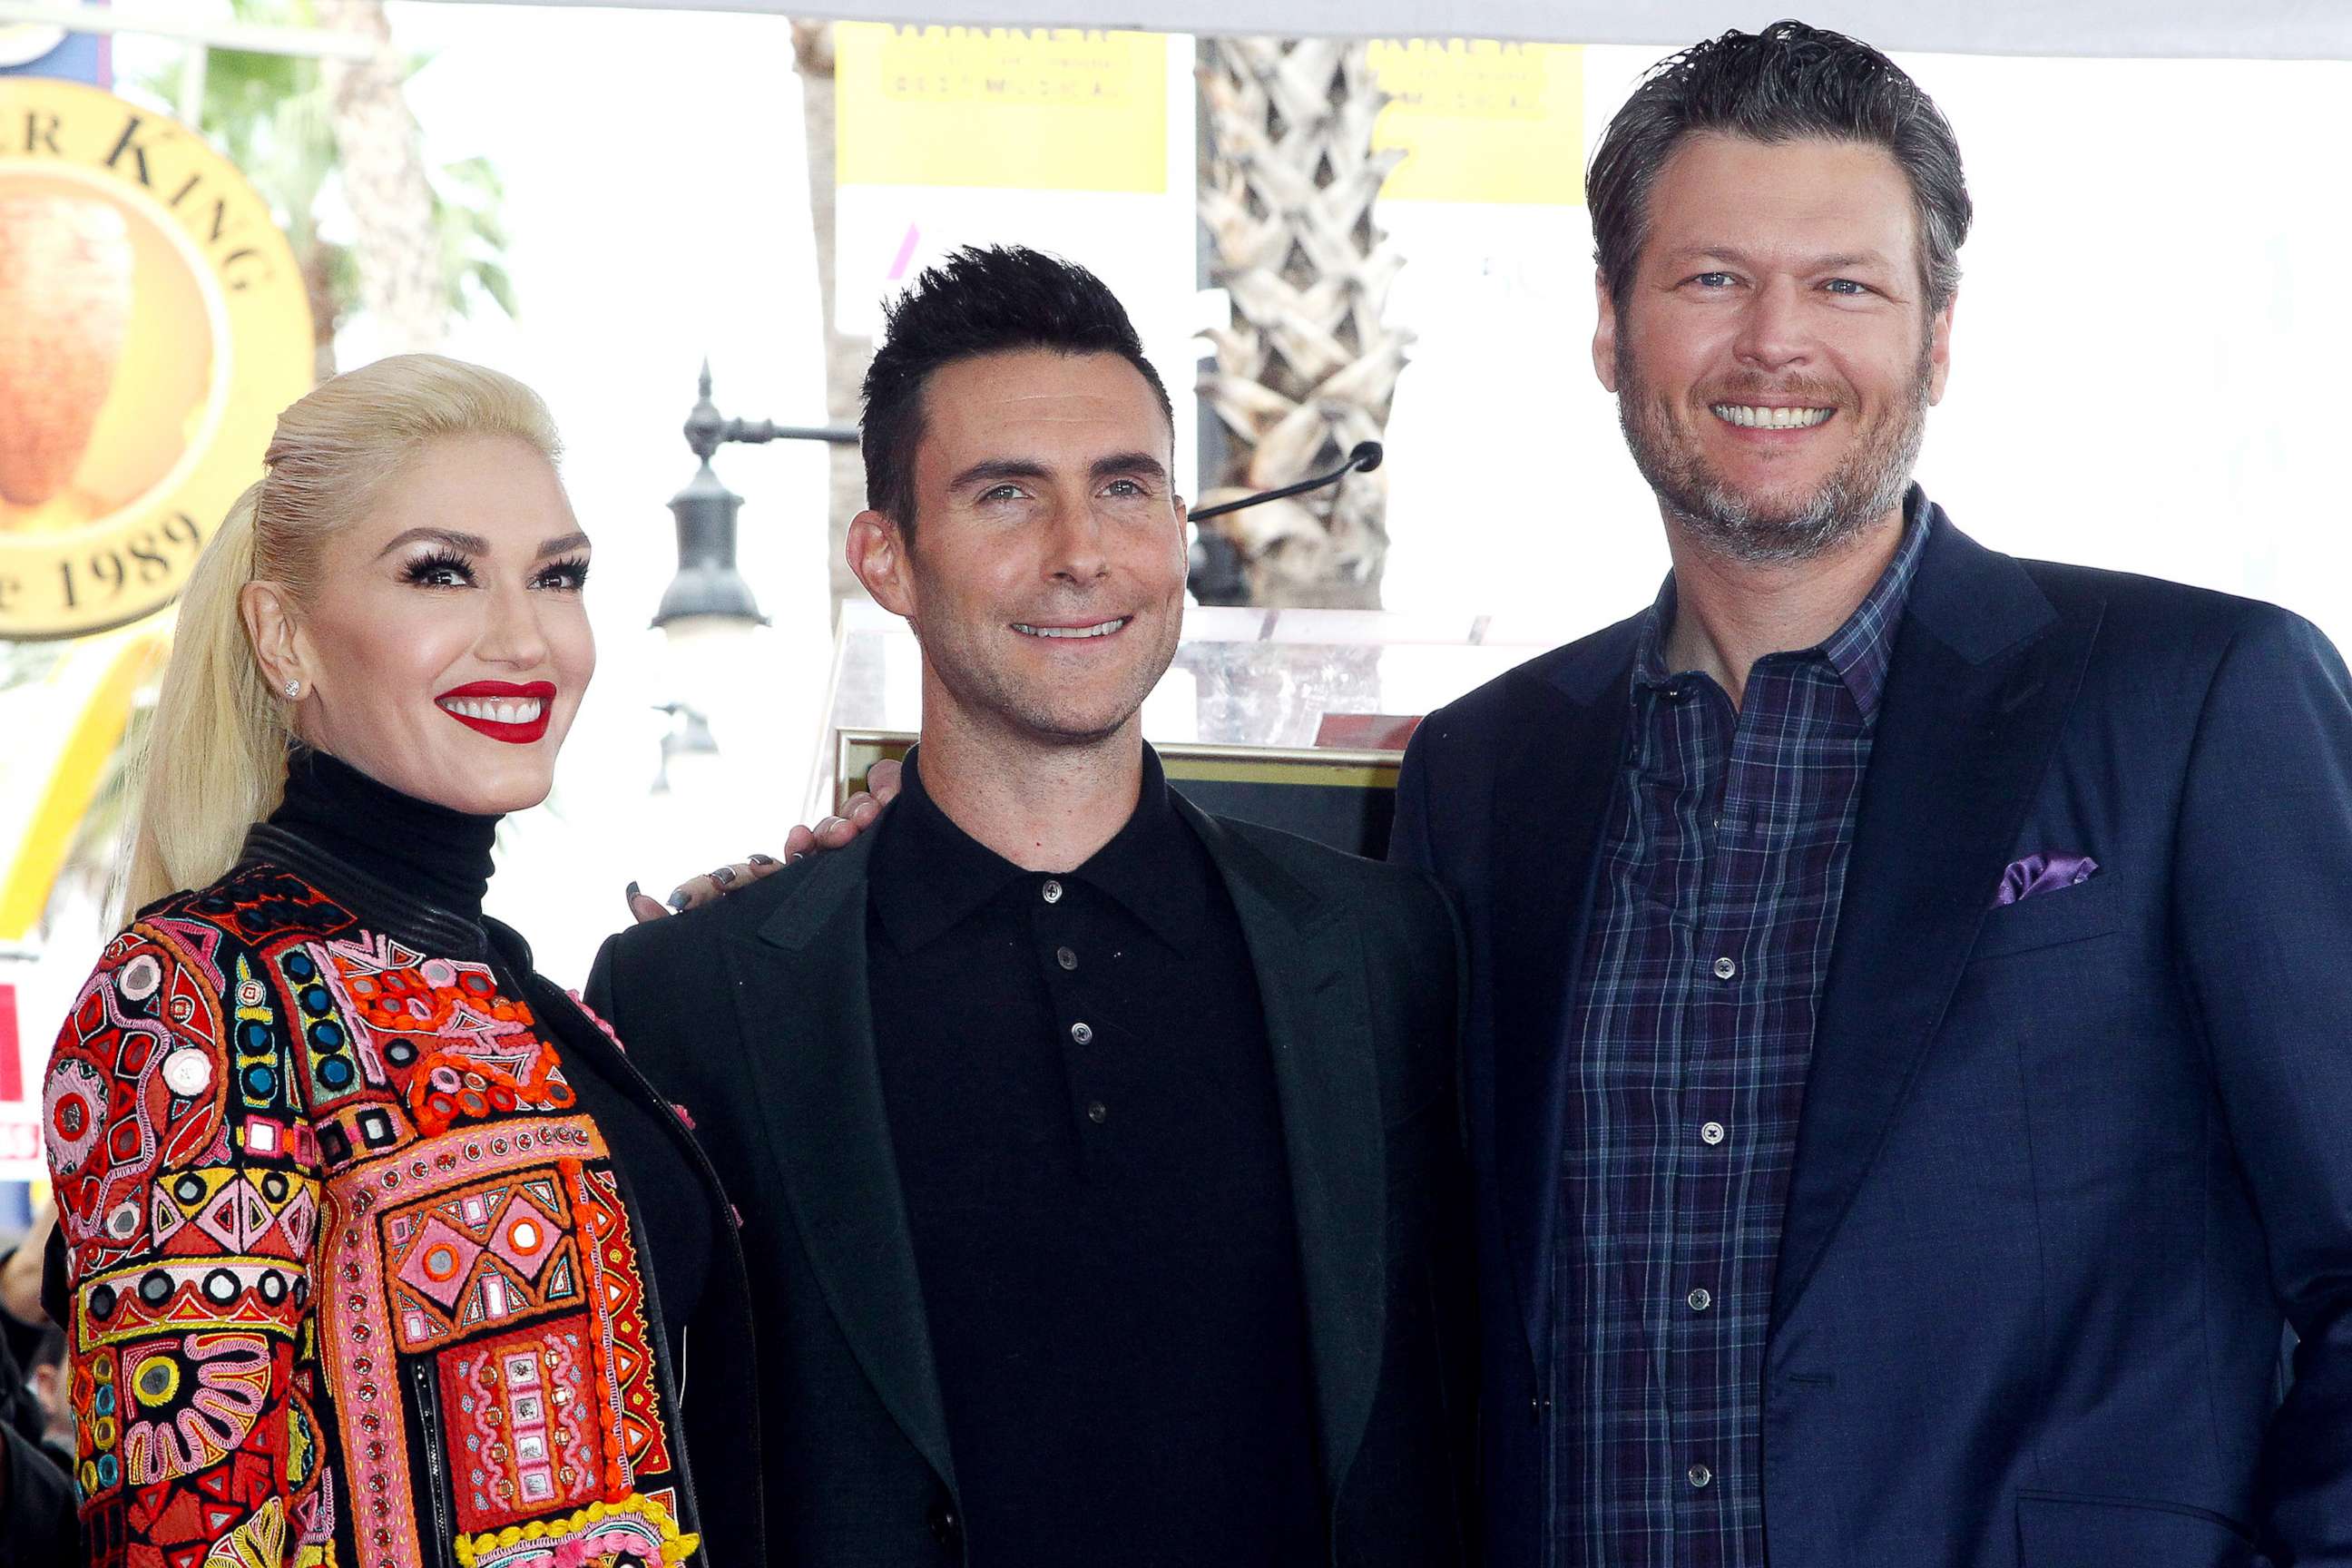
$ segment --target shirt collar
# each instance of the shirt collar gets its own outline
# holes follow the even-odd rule
[[[1137,809],[1120,832],[1073,874],[1115,900],[1171,949],[1189,952],[1208,914],[1213,870],[1204,848],[1179,814],[1156,752],[1147,744],[1142,751],[1142,775]]]
[[[1932,522],[1931,509],[1921,487],[1914,483],[1905,494],[1903,536],[1895,554],[1864,599],[1837,630],[1813,648],[1791,651],[1825,659],[1842,679],[1865,719],[1874,715],[1883,695],[1893,655],[1895,635]],[[1675,581],[1670,571],[1643,621],[1636,650],[1633,675],[1635,688],[1665,686],[1676,677],[1665,659],[1664,640],[1676,609]]]
[[[918,748],[907,757],[901,793],[878,827],[871,880],[873,906],[890,942],[903,952],[912,952],[962,924],[1010,884],[1028,880],[1043,884],[1047,875],[1023,869],[971,837],[931,800],[921,784]],[[1179,816],[1156,752],[1143,747],[1141,784],[1135,810],[1118,834],[1076,871],[1062,875],[1108,895],[1172,949],[1188,952],[1207,912],[1209,890],[1203,853]]]

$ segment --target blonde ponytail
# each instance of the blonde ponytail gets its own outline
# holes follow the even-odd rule
[[[282,795],[293,708],[268,685],[250,645],[242,612],[242,589],[256,581],[283,584],[302,606],[317,602],[323,546],[336,529],[365,513],[380,490],[426,442],[440,437],[480,434],[513,436],[554,462],[561,449],[548,410],[534,392],[502,374],[434,354],[391,357],[327,381],[282,413],[264,460],[266,477],[238,498],[194,567],[180,605],[173,647],[135,774],[138,795],[124,891],[126,915],[178,889],[204,887],[233,866],[249,826],[274,811]]]
[[[253,579],[255,516],[261,486],[256,484],[240,496],[194,568],[181,599],[171,658],[137,764],[140,797],[125,889],[126,915],[176,889],[205,885],[233,861],[249,825],[273,810],[283,786],[285,752],[290,737],[281,707],[268,690],[248,642],[239,603],[242,586]]]

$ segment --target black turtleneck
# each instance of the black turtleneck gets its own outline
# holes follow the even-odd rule
[[[324,752],[299,748],[289,755],[284,799],[268,821],[338,863],[472,929],[478,956],[486,954],[508,995],[530,995],[528,948],[509,951],[483,929],[482,901],[493,869],[492,850],[499,816],[467,814],[415,798]],[[598,1060],[602,1039],[562,1026],[565,1020],[541,1017],[542,1036],[555,1045],[563,1074],[606,1142],[640,1220],[636,1233],[683,1378],[682,1331],[700,1302],[714,1249],[721,1241],[680,1129],[656,1103],[648,1103],[641,1080],[620,1059]],[[384,922],[398,934],[402,910],[371,908],[363,886],[330,889],[365,923]]]
[[[289,754],[284,800],[269,822],[295,833],[344,864],[476,925],[481,921],[483,899],[494,868],[492,851],[500,815],[472,815],[423,801],[382,783],[326,752],[299,748]]]

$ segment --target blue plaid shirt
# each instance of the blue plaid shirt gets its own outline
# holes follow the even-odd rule
[[[1924,497],[1912,489],[1897,555],[1851,618],[1821,646],[1759,659],[1738,708],[1706,674],[1670,670],[1664,651],[1675,605],[1671,577],[1649,614],[1633,671],[1629,742],[1566,1020],[1567,1122],[1553,1297],[1551,1532],[1561,1568],[1764,1568],[1759,1429],[1761,1370],[1777,1255],[1821,989],[1827,968],[1880,698],[1906,594],[1927,531]]]

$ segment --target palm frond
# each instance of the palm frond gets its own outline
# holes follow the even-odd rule
[[[215,48],[208,56],[199,130],[255,184],[305,267],[328,278],[337,320],[359,304],[359,269],[351,252],[320,237],[317,213],[338,177],[339,162],[331,105],[320,63],[315,59]],[[505,262],[510,240],[501,213],[506,190],[497,168],[487,157],[474,156],[446,164],[434,174],[434,216],[440,249],[446,307],[453,316],[467,316],[482,298],[511,319],[517,312],[517,291]],[[316,19],[310,0],[232,0],[232,13],[242,22],[301,26]],[[176,101],[180,82],[176,70],[161,70],[139,79],[142,90],[166,102]],[[410,77],[433,62],[430,52],[405,57]]]

